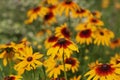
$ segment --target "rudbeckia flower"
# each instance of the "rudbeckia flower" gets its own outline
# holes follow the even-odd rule
[[[120,47],[120,38],[113,40],[110,42],[110,47],[113,49],[117,48],[115,47]]]
[[[77,76],[79,77],[74,76],[73,78],[70,78],[70,80],[81,80],[81,75]]]
[[[119,80],[120,78],[119,79],[120,73],[120,68],[117,67],[120,65],[107,64],[108,63],[102,64],[104,63],[100,63],[96,64],[92,69],[91,67],[91,70],[87,72],[84,76],[88,76],[87,80]]]
[[[3,65],[6,66],[9,61],[13,60],[16,52],[15,48],[14,48],[16,44],[12,42],[8,44],[4,44],[2,45],[1,43],[0,48],[0,49],[2,52],[1,51],[0,55],[1,60],[3,57]]]
[[[92,44],[93,34],[96,29],[95,26],[90,25],[86,24],[80,24],[76,27],[77,31],[78,29],[79,31],[76,37],[76,41],[80,43],[81,44],[86,43],[88,46],[91,42]]]
[[[64,62],[66,63],[64,64],[69,64],[70,65],[69,69],[73,71],[71,72],[75,73],[77,70],[78,72],[79,62],[76,58],[69,57],[71,58],[66,58]]]
[[[80,18],[89,16],[90,12],[89,10],[80,8],[78,9],[76,9],[72,14],[73,17],[76,18],[80,17]]]
[[[60,38],[65,38],[69,39],[70,37],[70,30],[68,28],[66,23],[62,25],[61,26],[56,28],[55,31],[56,36]]]
[[[93,16],[97,18],[101,18],[101,13],[98,11],[94,11],[92,12],[91,12]]]
[[[68,14],[72,11],[73,12],[80,7],[72,0],[65,0],[59,4],[58,9],[61,16],[62,14],[65,10],[65,15],[68,16],[70,15]]]
[[[48,48],[52,46],[58,39],[59,38],[54,35],[52,35],[46,39],[45,42],[45,47]]]
[[[46,8],[49,8],[47,9],[55,14],[53,15],[57,15],[59,10],[58,11],[58,6],[56,5],[50,5]]]
[[[33,54],[33,52],[32,47],[25,47],[25,49],[19,53],[21,53],[21,55],[19,56],[17,56],[17,58],[19,61],[14,67],[14,69],[18,71],[18,73],[21,73],[22,74],[25,70],[28,70],[29,71],[33,69],[37,69],[35,68],[41,65],[42,65],[42,61],[41,63],[39,59],[43,56],[43,55],[37,52]],[[21,72],[22,70],[22,73]]]
[[[55,5],[53,4],[58,4],[58,0],[47,0],[47,3],[50,4]]]
[[[112,64],[120,64],[120,54],[115,54],[115,56],[113,57],[111,57],[110,62]],[[119,65],[119,67],[120,67],[120,66]]]
[[[46,14],[43,16],[42,17],[44,21],[45,24],[49,24],[49,25],[56,22],[56,18],[55,15],[52,11],[48,10]]]
[[[3,80],[21,80],[22,77],[18,75],[8,75],[10,76],[5,76]]]
[[[104,25],[103,21],[102,21],[97,18],[93,17],[89,17],[87,22],[92,25],[99,26],[103,26]]]
[[[70,57],[70,56],[72,53],[72,51],[78,51],[78,47],[71,41],[67,39],[63,38],[60,38],[60,40],[59,38],[55,44],[54,43],[52,47],[48,49],[47,54],[48,55],[55,56],[53,55],[58,54],[62,56],[63,54],[68,57]]]
[[[104,45],[109,46],[111,39],[114,38],[114,33],[111,31],[105,28],[106,29],[97,29],[94,34],[93,39],[94,37],[94,44],[100,45],[100,44]]]
[[[41,6],[37,6],[39,7],[36,7],[32,9],[31,9],[27,12],[27,16],[28,18],[25,22],[26,24],[30,24],[31,23],[35,20],[40,16],[40,17],[44,15],[44,13],[45,15],[48,10],[47,8]]]

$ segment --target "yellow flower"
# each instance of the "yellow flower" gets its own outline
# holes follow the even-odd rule
[[[39,59],[43,56],[43,55],[37,52],[33,54],[33,52],[32,47],[25,47],[25,49],[19,53],[21,53],[21,55],[17,56],[17,58],[19,61],[14,67],[16,71],[17,69],[18,73],[21,73],[21,69],[24,73],[24,70],[26,70],[30,71],[32,69],[36,69],[36,67],[41,66],[39,65],[43,65],[42,64]]]
[[[91,70],[87,72],[84,76],[90,76],[86,79],[89,80],[119,80],[120,72],[120,68],[117,67],[120,65],[107,64],[108,63],[102,64],[103,63],[99,63],[97,64],[92,68],[91,69]]]
[[[55,5],[53,4],[58,4],[58,0],[47,0],[47,3],[50,4]]]
[[[43,15],[46,14],[47,9],[45,7],[39,6],[37,7],[36,7],[32,9],[31,9],[27,12],[27,16],[28,18],[25,22],[26,24],[30,24],[31,23],[38,18],[38,17]]]
[[[79,77],[74,76],[73,78],[70,78],[70,80],[81,80],[81,75],[77,76]]]
[[[76,3],[71,0],[64,0],[64,1],[60,3],[58,7],[59,13],[61,16],[62,14],[65,10],[65,15],[68,16],[69,16],[69,14],[71,11],[74,12],[76,8],[77,10],[79,7]]]
[[[58,54],[62,56],[63,54],[68,57],[70,57],[70,56],[72,53],[72,51],[78,51],[78,47],[71,41],[67,39],[63,38],[62,38],[58,39],[58,40],[52,47],[48,49],[47,54],[47,55],[56,56],[54,55]]]
[[[105,28],[103,29],[97,29],[94,34],[93,39],[94,37],[94,44],[100,45],[100,44],[104,45],[109,46],[110,42],[111,39],[114,38],[114,33],[111,31]]]
[[[97,26],[103,26],[104,25],[103,21],[102,21],[97,18],[93,17],[89,17],[87,21],[88,23],[89,24]]]
[[[113,49],[117,48],[115,47],[120,47],[120,38],[113,40],[110,42],[110,47]]]
[[[6,66],[9,61],[13,60],[16,52],[15,48],[13,48],[17,45],[16,44],[12,42],[8,44],[2,44],[1,43],[0,48],[2,52],[0,54],[0,58],[3,58],[3,65]]]
[[[110,2],[110,0],[102,0],[102,8],[107,8],[109,6]]]
[[[58,13],[58,5],[48,5],[48,7],[47,7],[49,11],[53,12],[54,15],[57,15]]]
[[[79,31],[76,37],[76,41],[80,43],[81,44],[86,43],[88,46],[91,42],[92,43],[93,34],[96,28],[94,26],[86,24],[79,24],[76,28],[76,30],[80,30]]]
[[[46,39],[45,42],[45,46],[46,48],[50,48],[58,39],[59,38],[54,35],[52,35]]]
[[[96,11],[91,12],[93,16],[97,18],[101,18],[101,13],[100,12],[96,10]]]
[[[22,77],[18,75],[8,75],[10,76],[5,76],[3,80],[21,80]]]
[[[73,18],[77,18],[80,17],[80,18],[89,16],[90,12],[89,10],[80,8],[78,9],[76,9],[72,14]]]
[[[65,64],[67,64],[71,65],[70,68],[74,74],[77,70],[78,72],[79,62],[77,59],[78,58],[74,58],[70,57],[71,58],[66,58],[65,60]]]
[[[56,28],[55,31],[56,36],[60,38],[68,38],[69,40],[70,36],[70,32],[68,28],[66,23],[62,25],[61,26]]]
[[[120,54],[117,54],[113,57],[111,57],[110,62],[111,64],[115,64],[115,65],[120,63]],[[119,65],[119,67],[120,67],[120,66]]]
[[[52,11],[48,10],[46,14],[43,16],[42,17],[44,21],[45,25],[46,24],[52,25],[51,24],[56,22],[56,18],[54,13]]]

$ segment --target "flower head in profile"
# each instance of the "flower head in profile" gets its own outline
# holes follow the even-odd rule
[[[64,15],[69,16],[70,11],[71,12],[74,12],[76,8],[77,9],[80,7],[72,0],[65,0],[59,4],[58,9],[61,16],[64,11],[65,13],[66,14]]]
[[[35,20],[40,16],[40,17],[44,15],[45,13],[46,15],[47,10],[48,12],[47,8],[40,6],[38,6],[34,8],[29,10],[27,13],[27,15],[28,19],[26,20],[25,21],[26,24],[30,24],[31,23]]]
[[[86,43],[88,46],[91,42],[92,44],[93,36],[95,34],[93,34],[96,29],[95,26],[90,25],[86,24],[80,24],[75,28],[80,32],[77,33],[76,40],[78,42],[81,44]]]
[[[14,48],[16,45],[16,44],[12,42],[8,44],[1,44],[0,47],[1,53],[0,54],[0,58],[3,59],[3,65],[5,66],[9,63],[7,62],[13,60],[16,52],[16,49]]]
[[[120,47],[120,38],[116,39],[115,39],[110,42],[110,48],[114,49],[118,47]]]
[[[116,53],[114,57],[111,57],[110,62],[112,64],[116,64],[114,65],[119,64],[120,64],[120,54],[117,53],[117,55]],[[120,66],[119,65],[119,67],[120,67]]]
[[[32,47],[25,47],[25,49],[19,53],[22,55],[17,55],[17,59],[20,61],[14,66],[14,69],[18,71],[18,73],[22,73],[20,74],[24,73],[25,70],[28,70],[29,71],[33,69],[37,69],[35,68],[43,64],[42,63],[41,61],[40,63],[40,59],[43,55],[38,52],[33,53]]]
[[[70,30],[68,28],[66,23],[62,25],[61,26],[56,28],[55,31],[56,36],[58,36],[60,38],[65,38],[69,39],[70,37]]]
[[[94,34],[93,39],[94,37],[94,44],[100,45],[100,44],[104,45],[109,46],[110,44],[111,39],[114,38],[114,33],[111,31],[105,28],[101,29],[97,29]]]
[[[22,76],[16,75],[8,75],[10,76],[5,76],[3,80],[21,80]]]
[[[66,58],[64,62],[66,63],[64,64],[69,64],[70,66],[70,71],[71,69],[74,74],[77,70],[78,72],[79,62],[77,59],[78,58],[74,58],[70,57],[71,58]]]
[[[90,11],[86,9],[80,8],[78,9],[76,9],[72,14],[73,17],[76,18],[80,17],[80,18],[84,17],[88,17],[90,13]]]
[[[74,76],[73,78],[70,78],[70,80],[81,80],[81,75],[77,76],[78,77]]]
[[[100,20],[100,19],[93,17],[89,17],[87,22],[92,25],[99,26],[103,26],[104,25],[103,21]]]
[[[55,56],[55,54],[58,54],[62,56],[63,54],[68,57],[70,57],[70,56],[72,53],[72,51],[78,51],[78,47],[71,41],[67,39],[63,38],[59,38],[56,43],[52,45],[53,46],[49,48],[47,52],[47,55]]]
[[[120,65],[116,65],[105,63],[106,64],[101,63],[97,63],[99,64],[93,65],[95,66],[91,68],[91,70],[87,72],[84,76],[88,76],[87,80],[119,80],[120,72],[120,68],[117,67]]]

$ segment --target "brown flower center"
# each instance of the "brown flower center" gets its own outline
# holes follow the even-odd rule
[[[61,32],[66,38],[70,38],[70,30],[69,32],[68,27],[67,29],[66,27],[62,29]]]
[[[94,18],[93,19],[92,17],[91,22],[96,23],[98,22],[98,20]]]
[[[3,79],[6,80],[15,80],[15,77],[13,76],[9,77],[11,76],[7,76]]]
[[[30,62],[34,59],[32,57],[28,57],[27,60],[29,62]]]
[[[100,76],[105,76],[113,73],[115,69],[116,68],[112,68],[111,65],[107,64],[101,64],[103,65],[98,65],[98,67],[96,69],[96,74],[98,74]]]
[[[53,35],[49,37],[48,42],[54,42],[58,40],[58,37],[57,37]]]
[[[38,12],[40,9],[40,7],[37,7],[33,9],[34,12]]]
[[[52,19],[54,15],[51,11],[49,12],[44,16],[44,20],[46,21],[51,19],[51,17]]]
[[[66,0],[65,3],[66,4],[68,5],[72,3],[72,1],[70,0]]]
[[[76,62],[76,60],[72,58],[67,58],[65,61],[66,64],[72,64],[70,65],[75,66]]]
[[[102,32],[100,32],[100,35],[103,36],[105,34]]]
[[[71,44],[73,44],[71,42],[63,38],[60,38],[57,42],[53,47],[59,46],[61,49],[61,47],[66,48]]]
[[[116,64],[119,64],[120,63],[120,59],[118,60],[116,60]]]
[[[86,29],[86,30],[81,31],[79,35],[80,37],[85,38],[89,38],[91,36],[92,32],[90,29]]]
[[[116,43],[116,44],[120,41],[116,39],[117,40],[112,41],[112,43]]]
[[[84,9],[80,9],[80,10],[75,11],[78,13],[84,13],[86,11]]]

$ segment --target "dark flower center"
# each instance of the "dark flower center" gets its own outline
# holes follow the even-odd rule
[[[32,57],[28,57],[27,60],[29,62],[30,62],[34,59]]]
[[[54,42],[58,40],[58,37],[57,37],[53,35],[49,37],[48,42]]]
[[[45,15],[44,18],[45,21],[49,20],[54,16],[52,12],[51,11]]]
[[[34,12],[38,12],[40,9],[40,7],[37,7],[33,9]]]
[[[116,39],[117,40],[112,41],[112,43],[116,43],[120,42]]]
[[[71,42],[63,38],[60,38],[57,42],[53,47],[59,46],[61,49],[61,47],[66,48],[71,44],[73,44]]]
[[[72,1],[70,0],[66,0],[65,3],[65,4],[69,4],[68,5],[72,3]]]
[[[86,11],[84,9],[80,9],[80,10],[75,11],[78,13],[84,13]]]
[[[100,35],[103,36],[105,34],[102,32],[100,32]]]
[[[6,80],[15,80],[15,77],[13,76],[9,77],[11,76],[7,76],[3,79]]]
[[[116,68],[112,68],[111,65],[107,64],[101,64],[103,65],[99,65],[96,69],[96,73],[101,76],[105,76],[113,73],[115,69]]]
[[[98,20],[93,18],[92,20],[91,18],[91,22],[96,23],[98,22]]]
[[[61,32],[66,38],[70,38],[70,30],[69,32],[68,27],[67,29],[66,27],[62,29]]]
[[[120,62],[120,60],[116,60],[116,64],[119,64]]]
[[[90,37],[92,32],[91,31],[90,29],[86,29],[86,30],[81,31],[79,35],[80,37],[85,38],[89,38]]]
[[[76,62],[77,61],[72,58],[67,58],[65,61],[66,64],[72,64],[70,65],[75,66]]]

